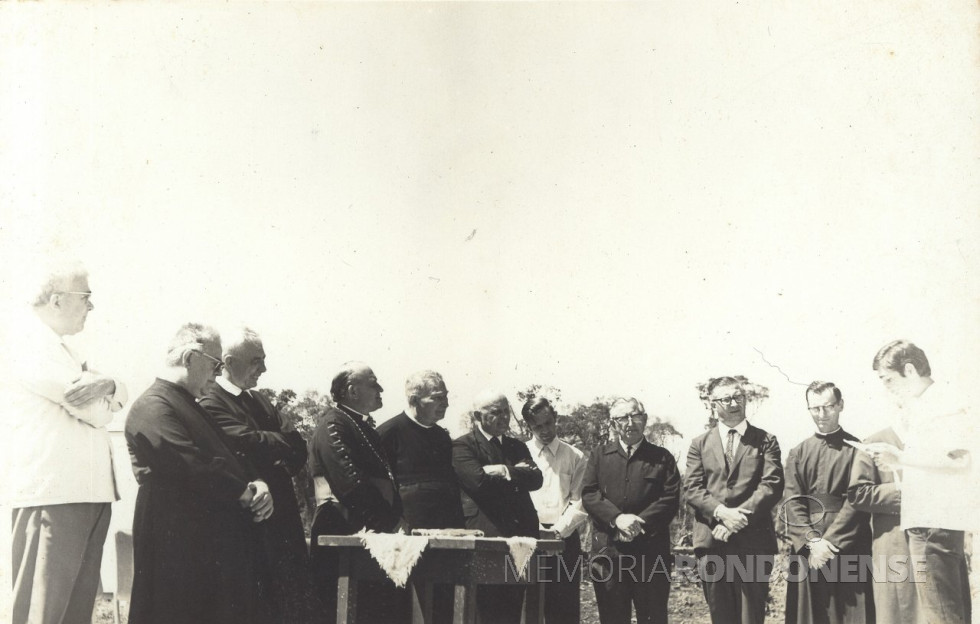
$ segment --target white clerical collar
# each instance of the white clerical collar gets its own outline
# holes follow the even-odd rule
[[[830,432],[824,433],[818,430],[814,433],[819,437],[826,437],[837,433],[842,430],[840,426],[839,425],[836,429]]]
[[[733,430],[737,432],[740,438],[744,435],[748,425],[747,419],[743,418],[735,427],[729,427],[719,420],[718,423],[719,432],[723,438],[727,437],[729,431]]]
[[[234,396],[238,396],[244,391],[232,382],[223,376],[218,376],[220,377],[216,377],[215,382],[222,388]]]
[[[406,411],[405,413],[407,417],[420,426],[427,429],[431,428],[436,425],[430,424],[424,424],[419,421],[413,413]]]
[[[494,437],[498,439],[498,440],[502,445],[502,436],[490,436],[482,427],[482,424],[477,423],[477,427],[481,434],[489,441],[493,439]]]
[[[542,444],[536,437],[532,437],[532,443],[538,455],[540,455],[546,448],[550,450],[554,456],[556,456],[560,445],[560,439],[556,436],[552,441],[552,442],[546,445]]]
[[[368,416],[354,409],[346,404],[340,403],[337,405],[345,410],[350,412],[361,417],[362,419],[367,420]]]

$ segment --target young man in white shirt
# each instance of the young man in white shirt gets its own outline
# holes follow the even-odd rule
[[[909,549],[913,562],[924,561],[925,566],[914,566],[921,622],[929,623],[960,624],[971,620],[971,600],[964,549],[965,531],[977,528],[976,473],[971,465],[976,461],[977,445],[975,427],[961,396],[950,389],[948,384],[934,382],[930,365],[923,350],[908,341],[896,340],[882,347],[873,359],[873,367],[886,389],[897,399],[908,433],[903,450],[883,442],[873,445],[873,456],[880,469],[902,470],[901,525],[908,535]]]
[[[563,553],[550,558],[546,568],[545,591],[545,621],[549,624],[559,624],[567,622],[578,622],[580,618],[581,540],[578,528],[589,518],[582,508],[581,493],[586,461],[583,453],[557,437],[557,414],[549,400],[540,396],[527,400],[522,409],[522,416],[533,436],[526,444],[531,455],[543,476],[543,486],[530,494],[536,510],[543,536],[564,540],[565,545]]]

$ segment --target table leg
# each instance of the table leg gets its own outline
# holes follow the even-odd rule
[[[412,598],[412,624],[431,624],[433,621],[433,584],[429,582],[410,578]]]
[[[546,583],[534,583],[526,586],[523,620],[525,624],[544,624],[544,610],[545,598],[544,594]]]
[[[476,585],[472,584],[456,585],[455,590],[453,615],[453,624],[475,624],[476,620]]]
[[[355,624],[356,620],[357,600],[357,581],[353,578],[351,552],[348,548],[340,549],[338,566],[339,570],[338,584],[337,619],[337,624]]]

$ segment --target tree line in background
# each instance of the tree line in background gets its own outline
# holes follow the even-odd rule
[[[515,394],[519,400],[515,408],[518,413],[525,400],[539,396],[547,397],[559,412],[557,423],[558,437],[589,455],[593,449],[610,441],[609,409],[617,397],[598,397],[588,404],[579,403],[565,408],[561,401],[561,391],[553,386],[533,384]],[[284,419],[294,427],[309,444],[322,415],[334,404],[329,397],[311,389],[300,396],[291,389],[275,390],[264,388],[258,390],[279,410]],[[311,525],[315,506],[312,482],[307,466],[292,478],[306,529]],[[650,414],[648,418],[645,434],[647,441],[669,448],[668,444],[681,437],[681,433],[664,418]],[[683,505],[672,526],[675,546],[682,547],[689,544],[693,521],[689,507]],[[758,404],[770,397],[768,388],[751,382],[743,376],[735,376],[743,384],[749,404]],[[710,379],[696,385],[696,389],[709,414],[705,429],[711,429],[716,423],[706,391]],[[531,438],[530,430],[519,415],[515,419],[518,430],[516,437],[524,441]],[[682,467],[686,458],[676,457]],[[375,425],[374,419],[368,416],[369,424]]]

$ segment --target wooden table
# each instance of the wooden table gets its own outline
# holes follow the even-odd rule
[[[529,585],[524,604],[524,624],[543,623],[544,584],[537,584],[540,555],[561,553],[564,545],[562,540],[538,540],[536,553],[529,560],[526,574],[522,579],[516,578],[516,565],[510,556],[510,550],[504,538],[447,537],[430,537],[428,544],[409,577],[409,585],[412,589],[412,624],[427,624],[432,622],[432,592],[434,584],[449,584],[455,587],[454,610],[454,624],[472,624],[476,622],[476,590],[479,585]],[[339,569],[337,615],[338,624],[354,624],[357,608],[357,585],[359,581],[388,579],[385,574],[363,545],[359,537],[324,535],[318,538],[318,546],[337,549],[339,557]]]

